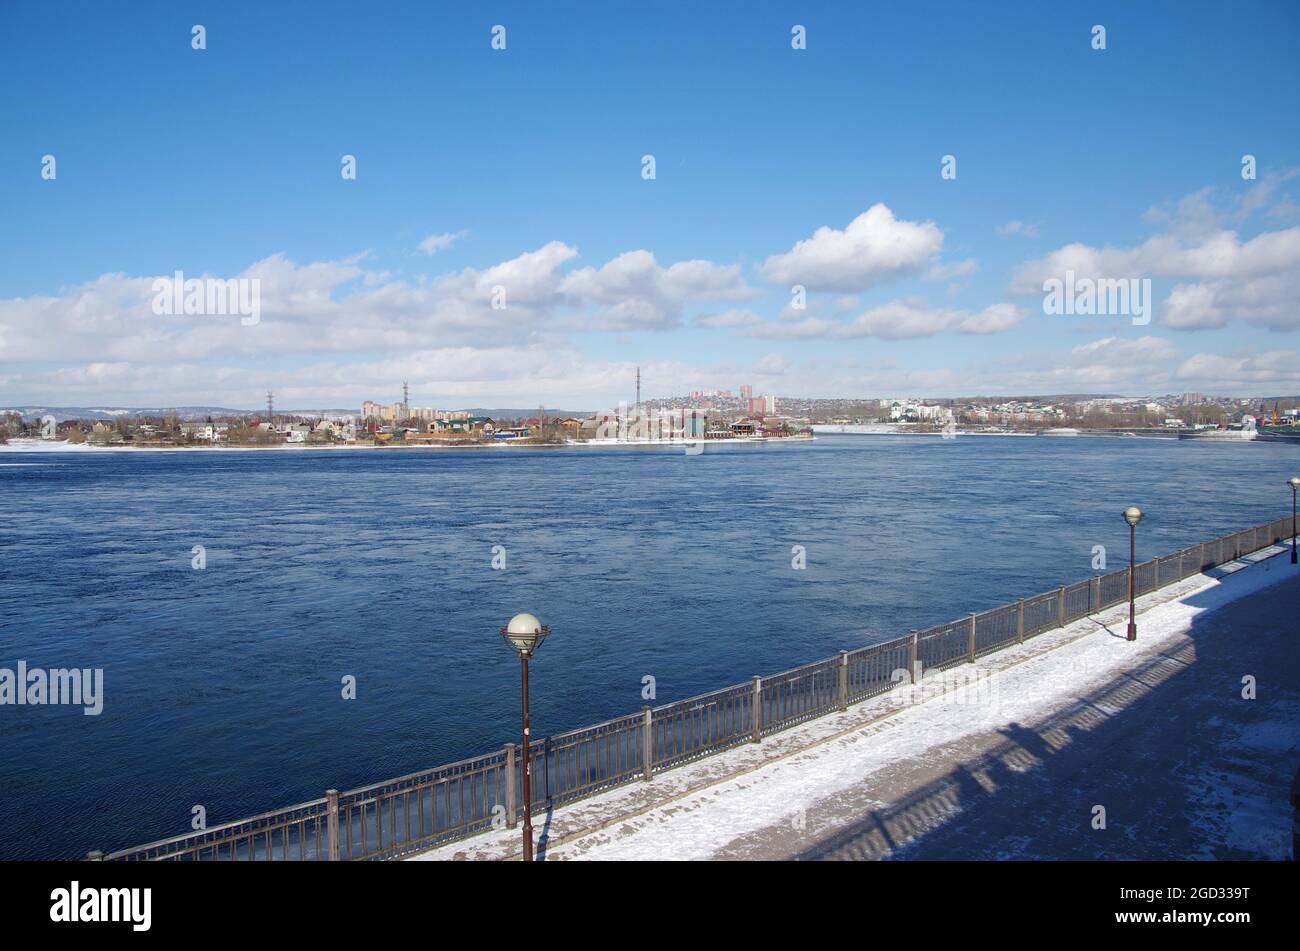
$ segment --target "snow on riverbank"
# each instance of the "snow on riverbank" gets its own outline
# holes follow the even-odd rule
[[[1218,631],[1204,632],[1205,617],[1241,599],[1278,645],[1283,627],[1294,633],[1294,607],[1274,585],[1298,576],[1277,547],[1204,575],[1198,575],[1141,599],[1138,641],[1124,640],[1124,609],[1113,609],[949,672],[950,689],[909,699],[906,688],[792,730],[557,810],[551,817],[535,817],[546,859],[671,859],[831,857],[833,842],[844,857],[880,857],[923,842],[927,857],[945,857],[945,841],[966,843],[960,857],[1045,857],[1065,857],[1080,848],[1113,850],[1111,857],[1177,857],[1148,854],[1152,839],[1118,831],[1110,840],[1083,840],[1088,806],[1067,821],[1068,831],[1046,826],[1059,811],[1071,774],[1040,781],[1023,813],[1012,804],[1037,774],[1055,776],[1047,764],[1082,755],[1091,731],[1109,727],[1121,739],[1080,770],[1090,776],[1110,775],[1118,788],[1150,787],[1146,808],[1173,811],[1146,816],[1152,824],[1185,824],[1186,857],[1205,856],[1206,840],[1249,856],[1276,856],[1290,830],[1284,791],[1276,795],[1277,775],[1265,779],[1259,764],[1223,777],[1225,752],[1207,743],[1261,742],[1280,763],[1300,748],[1300,725],[1276,703],[1246,708],[1238,697],[1239,666],[1197,694],[1185,675],[1211,647],[1188,637],[1194,625],[1230,656],[1242,647]],[[518,829],[491,833],[425,853],[417,858],[502,858],[517,854]],[[976,833],[946,839],[942,825],[979,806],[983,795],[1002,829],[995,844],[975,846]],[[1157,733],[1127,706],[1148,700],[1158,689],[1184,704]],[[1190,713],[1212,726],[1184,745],[1176,724]],[[1229,726],[1247,710],[1265,718]],[[867,817],[888,829],[856,830]]]

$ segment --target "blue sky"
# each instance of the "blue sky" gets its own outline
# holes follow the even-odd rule
[[[832,397],[1068,392],[1300,393],[1300,214],[1296,214],[1300,7],[1292,3],[1058,3],[452,4],[161,3],[40,5],[0,4],[0,402],[258,405],[269,387],[283,406],[344,406],[397,397],[406,378],[416,405],[550,405],[589,409],[630,396],[632,367],[641,365],[647,396],[751,383],[762,393]],[[1100,277],[1153,280],[1154,320],[1045,315],[1041,280],[1067,269]],[[153,314],[151,282],[180,270],[188,277],[258,278],[260,321]],[[793,283],[807,286],[807,310],[790,308]],[[356,156],[356,180],[339,175],[342,155]],[[807,49],[791,49],[793,25],[806,26]],[[192,25],[205,26],[207,49],[191,49]],[[1242,180],[1244,154],[1256,156],[1257,179]],[[940,177],[942,156],[956,156],[956,179]],[[506,27],[506,49],[490,48],[495,24]],[[1092,49],[1093,25],[1106,27],[1106,49]],[[641,177],[644,154],[655,156],[656,178]],[[55,156],[56,178],[42,179],[43,156]],[[506,288],[505,309],[487,304],[496,286]]]

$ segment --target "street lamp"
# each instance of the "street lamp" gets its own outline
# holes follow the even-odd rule
[[[1130,506],[1124,510],[1123,516],[1130,528],[1130,563],[1128,576],[1129,618],[1127,630],[1127,640],[1135,642],[1137,635],[1137,628],[1135,622],[1135,532],[1136,527],[1143,517],[1142,511],[1137,506]]]
[[[1300,489],[1300,477],[1292,477],[1288,481],[1293,493],[1292,545],[1291,556],[1291,564],[1297,564],[1297,547],[1296,528],[1297,524],[1296,511],[1296,506],[1297,490]]]
[[[523,832],[523,861],[533,861],[533,845],[531,815],[530,752],[530,738],[528,676],[528,660],[550,633],[550,627],[541,624],[533,614],[521,613],[513,617],[507,626],[500,629],[500,634],[519,654],[521,666],[522,700],[522,764]]]

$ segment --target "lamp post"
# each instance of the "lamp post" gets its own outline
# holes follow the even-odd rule
[[[541,624],[535,616],[527,613],[520,613],[513,617],[507,626],[500,629],[500,635],[519,653],[521,668],[522,700],[522,759],[521,763],[523,811],[523,861],[533,861],[533,844],[531,814],[530,751],[529,695],[528,688],[528,662],[532,655],[550,633],[549,627]]]
[[[1291,553],[1291,564],[1297,564],[1297,540],[1296,536],[1297,522],[1297,490],[1300,490],[1300,477],[1294,476],[1287,481],[1293,492],[1292,546]]]
[[[1128,577],[1129,615],[1127,631],[1127,640],[1135,641],[1137,637],[1137,628],[1135,622],[1135,530],[1143,515],[1142,511],[1136,506],[1131,506],[1123,511],[1123,516],[1130,528],[1130,563]]]

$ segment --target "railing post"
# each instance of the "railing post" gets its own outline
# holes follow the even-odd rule
[[[918,638],[918,630],[911,630],[911,637],[909,661],[909,668],[910,682],[915,685],[919,680],[917,669],[919,661]]]
[[[1091,582],[1090,589],[1090,605],[1091,609],[1090,613],[1096,613],[1101,609],[1100,596],[1100,590],[1101,576],[1094,576]]]
[[[1160,586],[1160,557],[1157,555],[1154,559],[1154,583],[1153,590],[1158,590]]]
[[[545,798],[548,804],[552,802],[552,796],[550,778],[550,766],[554,745],[552,737],[548,735],[544,741],[542,763],[545,794]]]
[[[974,663],[976,650],[976,613],[971,613],[969,621],[968,648],[968,662]]]
[[[848,705],[848,687],[849,659],[847,650],[841,650],[840,655],[839,676],[839,709],[846,712]]]
[[[99,850],[89,851],[86,857],[86,861],[104,861],[104,853]]]
[[[752,742],[757,743],[761,741],[762,718],[762,696],[761,677],[755,675],[752,679],[751,714]]]
[[[505,764],[504,791],[507,828],[515,828],[517,819],[516,780],[515,774],[516,752],[516,743],[506,743],[504,747],[505,753]]]
[[[653,774],[653,740],[652,709],[647,705],[642,708],[643,717],[642,740],[642,754],[643,776],[644,781],[651,781]]]
[[[339,827],[339,792],[335,789],[330,789],[326,791],[327,805],[327,855],[328,861],[336,862],[340,860]]]
[[[1065,606],[1066,588],[1063,584],[1059,589],[1058,594],[1058,627],[1064,627],[1066,622],[1066,610]]]
[[[1018,599],[1017,618],[1017,642],[1022,644],[1024,637],[1024,598]]]

